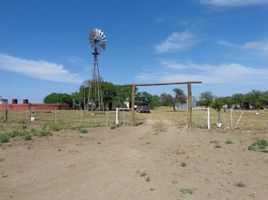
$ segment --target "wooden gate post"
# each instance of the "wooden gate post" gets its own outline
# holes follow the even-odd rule
[[[192,126],[192,94],[191,83],[187,83],[188,93],[188,98],[187,105],[188,103],[187,118],[187,128],[191,128]]]
[[[132,86],[132,98],[131,107],[131,111],[132,113],[131,112],[132,124],[134,127],[135,123],[135,94],[136,86],[134,83]]]

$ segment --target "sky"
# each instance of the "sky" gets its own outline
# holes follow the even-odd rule
[[[16,98],[21,102],[24,98],[34,103],[43,102],[44,97],[53,92],[70,93],[77,92],[84,79],[90,79],[93,65],[92,51],[88,41],[89,31],[94,28],[99,28],[105,33],[107,40],[107,49],[99,55],[99,66],[102,79],[117,84],[140,83],[151,83],[193,81],[203,81],[198,85],[193,85],[193,95],[197,97],[204,91],[210,91],[217,96],[227,96],[236,93],[246,93],[255,90],[267,91],[268,81],[268,0],[136,0],[117,0],[103,1],[81,0],[8,0],[10,1],[0,0],[0,95],[10,100]],[[171,85],[173,86],[139,87],[139,91],[146,91],[153,94],[172,93],[174,87],[186,90],[186,86],[182,85]]]

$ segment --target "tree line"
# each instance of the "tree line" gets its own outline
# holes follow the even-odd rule
[[[238,93],[231,96],[223,97],[217,97],[211,93],[213,92],[208,91],[201,93],[199,97],[197,102],[197,106],[212,107],[216,109],[221,109],[225,105],[230,108],[231,107],[235,108],[248,109],[254,108],[255,109],[260,109],[268,106],[268,91],[263,92],[261,91],[253,90],[246,94],[242,94]],[[131,86],[125,86],[114,84],[110,82],[102,81],[101,86],[101,90],[103,102],[105,108],[110,108],[111,104],[113,109],[117,107],[122,107],[126,101],[131,101]],[[178,88],[173,88],[173,94],[163,93],[159,95],[153,95],[147,92],[142,92],[136,91],[135,103],[140,102],[145,102],[149,104],[152,108],[160,106],[174,106],[174,103],[187,103],[187,97],[182,89]],[[63,93],[52,93],[48,95],[44,98],[44,103],[51,103],[68,104],[72,106],[77,105],[82,107],[89,102],[87,98],[89,89],[88,87],[79,86],[79,90],[71,94]]]
[[[222,97],[218,97],[214,95],[209,91],[201,93],[199,97],[199,101],[197,101],[197,105],[199,106],[212,107],[218,109],[219,109],[225,105],[229,108],[240,109],[262,109],[267,107],[268,105],[268,91],[264,91],[264,92],[256,90],[252,90],[252,91],[245,94],[237,93],[231,96]]]
[[[111,102],[113,108],[122,107],[126,101],[131,101],[131,86],[124,86],[115,84],[108,82],[103,81],[101,84],[101,94],[105,108],[108,108]],[[172,106],[175,100],[182,103],[186,103],[187,98],[182,89],[176,88],[173,90],[175,94],[174,96],[171,94],[163,93],[159,95],[153,95],[147,92],[142,92],[136,91],[136,96],[135,98],[136,102],[145,102],[149,104],[151,108],[159,106]],[[52,93],[48,95],[44,98],[44,103],[51,103],[68,104],[72,106],[77,105],[81,107],[88,103],[88,98],[87,100],[89,88],[87,87],[80,86],[79,90],[71,94],[63,93]]]

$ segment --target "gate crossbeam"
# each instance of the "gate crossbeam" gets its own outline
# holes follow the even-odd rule
[[[187,85],[188,92],[187,105],[187,128],[191,128],[192,126],[192,89],[191,85],[194,84],[200,84],[203,82],[199,81],[189,81],[185,82],[175,82],[157,83],[148,83],[138,84],[134,83],[130,84],[125,84],[125,86],[132,86],[132,102],[131,106],[132,118],[132,125],[135,125],[135,108],[134,110],[135,102],[135,95],[136,87],[139,86],[151,86],[168,85],[185,84]]]

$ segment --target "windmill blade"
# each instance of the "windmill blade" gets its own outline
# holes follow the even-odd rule
[[[99,29],[95,28],[96,29],[92,29],[89,34],[89,42],[92,48],[94,49],[96,47],[98,52],[102,50],[105,50],[106,48],[106,37],[104,33],[104,32]]]

